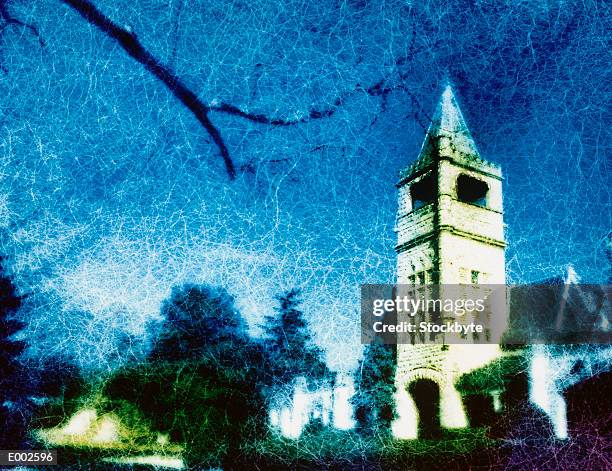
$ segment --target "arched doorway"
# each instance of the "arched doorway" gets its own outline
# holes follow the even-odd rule
[[[408,391],[412,397],[418,412],[418,434],[419,438],[435,438],[439,436],[441,431],[440,422],[440,390],[438,384],[431,379],[421,378],[411,383],[408,387]]]

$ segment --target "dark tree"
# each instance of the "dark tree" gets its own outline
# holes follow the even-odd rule
[[[356,392],[352,401],[354,407],[356,420],[361,433],[389,432],[391,423],[395,416],[394,403],[395,388],[394,383],[396,367],[396,350],[394,345],[375,343],[365,347],[363,356],[355,373],[355,380]]]
[[[6,274],[4,268],[4,259],[0,257],[0,425],[0,448],[6,449],[17,448],[22,442],[25,436],[26,418],[24,413],[25,399],[24,401],[25,384],[27,378],[18,358],[25,348],[25,344],[13,338],[25,325],[15,317],[21,305],[22,298],[18,296],[12,281]]]
[[[266,414],[257,387],[262,355],[260,345],[248,336],[246,323],[234,306],[233,298],[223,289],[205,286],[187,285],[173,290],[171,297],[162,306],[163,320],[148,360],[145,364],[128,366],[117,372],[105,385],[105,394],[111,401],[109,407],[127,402],[137,406],[153,429],[170,435],[171,440],[184,446],[186,458],[190,467],[206,467],[222,465],[224,469],[232,469],[244,461],[240,445],[252,434],[259,434]]]
[[[194,285],[186,285],[172,291],[171,298],[163,303],[161,309],[164,320],[159,334],[153,346],[150,356],[152,360],[167,361],[204,360],[208,362],[223,362],[236,359],[235,354],[252,341],[248,335],[246,323],[234,305],[234,299],[224,289]]]
[[[267,317],[264,325],[267,366],[270,381],[279,384],[288,384],[298,377],[303,375],[308,381],[330,377],[330,372],[323,359],[323,351],[313,343],[306,320],[302,311],[298,309],[301,302],[299,290],[294,289],[277,298],[280,304],[277,310],[277,315]]]
[[[82,398],[86,396],[89,391],[90,384],[86,381],[81,372],[71,359],[63,355],[59,355],[26,363],[30,379],[31,395],[37,399],[33,408],[29,429],[39,429],[55,427],[61,424],[69,416],[82,406]]]

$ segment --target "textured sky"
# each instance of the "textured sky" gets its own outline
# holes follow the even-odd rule
[[[604,242],[611,228],[610,87],[610,11],[604,2],[574,1],[257,1],[119,0],[90,2],[115,26],[133,34],[151,56],[182,82],[210,111],[208,115],[237,171],[230,180],[217,141],[176,95],[105,32],[90,23],[72,7],[59,0],[19,1],[0,1],[0,198],[1,250],[21,292],[28,294],[27,313],[32,355],[67,354],[84,366],[105,368],[122,356],[113,347],[124,331],[144,339],[144,320],[159,317],[159,304],[177,283],[200,282],[227,287],[257,335],[257,325],[272,311],[274,295],[296,286],[304,289],[304,307],[318,343],[325,347],[332,368],[351,369],[359,353],[358,296],[360,283],[393,281],[397,171],[415,158],[445,79],[452,80],[465,117],[484,158],[501,164],[505,175],[504,197],[509,282],[529,282],[556,275],[572,262],[583,281],[600,282],[609,277]],[[299,123],[287,126],[255,122],[228,111],[224,104],[274,120]]]

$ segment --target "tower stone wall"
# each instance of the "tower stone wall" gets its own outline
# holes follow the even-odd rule
[[[397,235],[397,284],[501,284],[505,283],[504,235],[501,168],[482,159],[466,124],[451,87],[447,86],[443,93],[417,160],[401,172],[398,187],[398,211],[395,228]],[[459,428],[468,425],[460,396],[453,384],[461,374],[485,365],[501,355],[498,345],[449,345],[441,343],[419,343],[397,346],[396,403],[398,418],[393,426],[394,435],[401,438],[416,438],[424,418],[419,416],[418,401],[427,400],[416,396],[414,384],[420,381],[428,381],[437,384],[439,396],[439,425],[443,428]]]

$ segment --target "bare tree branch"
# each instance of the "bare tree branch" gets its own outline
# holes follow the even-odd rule
[[[5,1],[0,1],[0,17],[5,23],[0,26],[0,33],[2,33],[7,27],[12,26],[16,26],[21,27],[31,32],[35,36],[36,36],[41,47],[45,46],[44,40],[42,38],[37,27],[36,26],[22,21],[13,17],[9,12]]]
[[[176,58],[179,39],[179,25],[184,5],[184,0],[179,0],[178,5],[175,9],[172,20],[172,30],[171,34],[172,40],[172,48],[169,57],[168,62],[171,66]]]
[[[339,107],[343,105],[349,97],[355,94],[364,92],[371,96],[381,96],[385,107],[386,95],[396,90],[402,90],[410,94],[413,103],[418,103],[415,97],[404,86],[402,82],[392,87],[385,87],[386,78],[370,87],[363,88],[359,85],[336,99],[329,108],[321,110],[311,109],[306,116],[295,119],[285,119],[269,117],[263,114],[247,112],[234,105],[223,102],[212,105],[207,105],[189,88],[180,79],[169,66],[164,64],[143,46],[134,32],[117,24],[105,15],[89,0],[60,0],[65,4],[77,11],[87,22],[95,26],[110,38],[114,40],[134,59],[141,64],[164,84],[192,113],[212,138],[224,161],[226,170],[231,180],[236,174],[235,166],[219,130],[212,122],[209,117],[210,111],[228,114],[256,123],[274,126],[287,127],[333,116]],[[399,59],[397,65],[401,65]]]
[[[246,112],[235,106],[227,103],[223,103],[210,107],[211,110],[221,112],[240,117],[255,123],[272,125],[273,126],[293,126],[293,125],[306,123],[313,120],[331,117],[335,112],[344,102],[344,98],[337,98],[334,102],[333,107],[325,110],[310,110],[307,116],[293,120],[287,120],[276,118],[270,118],[262,114],[250,113]]]
[[[95,26],[106,35],[117,42],[127,53],[161,81],[175,96],[181,102],[189,109],[211,137],[219,150],[224,162],[229,179],[234,179],[236,174],[235,166],[230,156],[229,151],[219,131],[208,117],[209,107],[200,100],[197,95],[184,84],[168,67],[163,64],[144,48],[134,33],[118,25],[107,17],[88,0],[60,0],[75,10],[89,23]]]

